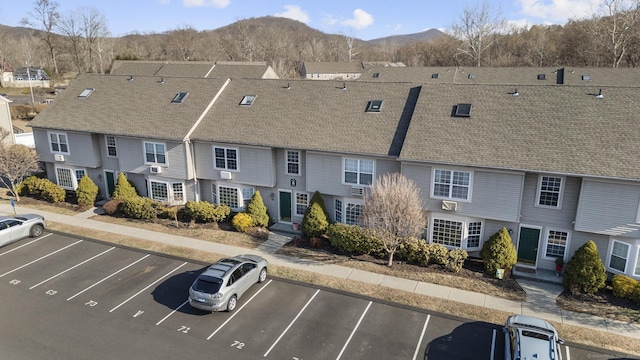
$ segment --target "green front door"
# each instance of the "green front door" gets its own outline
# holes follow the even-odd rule
[[[110,198],[113,193],[115,189],[115,176],[113,171],[105,171],[107,189],[108,193],[108,197]]]
[[[292,196],[291,192],[281,191],[279,194],[279,205],[280,221],[291,222],[291,214],[292,210],[291,205],[291,200]]]
[[[540,229],[521,227],[518,245],[518,251],[517,255],[518,259],[518,262],[527,264],[536,265],[537,254],[540,234]]]

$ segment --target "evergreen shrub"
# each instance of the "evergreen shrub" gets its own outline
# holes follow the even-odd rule
[[[230,208],[226,205],[222,204],[217,206],[211,203],[204,201],[188,201],[185,205],[185,215],[190,219],[200,223],[219,222],[224,221],[228,217],[231,212]]]
[[[305,215],[302,222],[302,233],[309,238],[313,237],[317,237],[321,236],[326,233],[327,229],[329,225],[329,222],[320,204],[315,202],[305,211]]]
[[[138,197],[138,193],[133,185],[133,183],[128,180],[123,172],[119,172],[117,182],[112,197],[113,199],[122,200],[134,199]]]
[[[605,286],[606,276],[606,272],[594,241],[590,240],[581,246],[573,255],[567,264],[565,270],[563,277],[563,284],[566,289],[570,290],[572,294],[579,293],[593,294]]]
[[[484,244],[480,252],[480,256],[483,260],[486,273],[490,275],[495,274],[497,269],[503,269],[510,270],[517,263],[517,252],[508,231],[504,226],[499,231],[490,237]]]
[[[76,196],[78,204],[86,207],[93,206],[95,202],[97,196],[99,192],[98,186],[93,182],[89,176],[84,175],[79,182],[76,191]]]
[[[240,212],[235,215],[232,219],[232,226],[239,232],[246,233],[249,229],[255,225],[255,219],[250,215],[244,212]]]
[[[269,223],[269,216],[267,210],[267,208],[264,204],[263,200],[259,191],[256,191],[250,200],[247,206],[246,210],[246,214],[252,217],[254,225],[251,226],[256,226],[267,227]]]

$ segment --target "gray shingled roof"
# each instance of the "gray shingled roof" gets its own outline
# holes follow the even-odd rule
[[[218,78],[222,77],[227,78],[248,78],[259,79],[263,77],[269,68],[269,66],[265,64],[248,65],[244,64],[224,64],[216,63],[216,64],[208,75],[207,77],[214,78]]]
[[[359,73],[363,72],[362,63],[358,62],[305,62],[304,65],[307,74],[326,74],[349,73]]]
[[[615,87],[602,87],[604,98],[596,98],[599,89],[595,87],[575,86],[518,86],[519,97],[511,96],[515,88],[504,85],[471,85],[442,84],[423,86],[401,155],[401,160],[477,166],[492,168],[512,169],[640,180],[640,114],[637,107],[640,102],[640,92],[638,88]],[[472,107],[470,118],[452,117],[453,106],[459,103],[471,103]]]
[[[398,153],[396,130],[401,120],[407,118],[403,114],[412,85],[408,83],[386,83],[346,82],[347,90],[341,90],[344,82],[328,81],[253,80],[237,79],[231,81],[193,134],[191,139],[228,143],[327,151],[346,153],[355,153],[387,156],[394,150]],[[364,112],[370,100],[384,100],[380,113]],[[256,95],[251,107],[238,105],[245,95]]]
[[[270,67],[264,62],[224,62],[202,61],[135,61],[115,60],[110,74],[120,75],[178,77],[183,77],[202,78],[206,77],[215,78],[262,78]]]
[[[32,127],[63,130],[165,139],[181,140],[203,112],[227,79],[164,78],[164,84],[160,84],[160,77],[135,76],[133,81],[128,80],[129,76],[85,74],[80,74],[58,97],[55,102],[51,104],[31,122]],[[189,92],[188,98],[181,104],[174,104],[170,102],[178,92]],[[77,97],[85,88],[95,88],[94,92],[87,98]]]

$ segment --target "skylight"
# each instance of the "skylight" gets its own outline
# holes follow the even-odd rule
[[[459,117],[470,117],[470,113],[472,108],[472,104],[466,103],[456,104],[454,111],[454,116]]]
[[[367,105],[366,112],[380,112],[383,100],[371,100],[373,101],[369,101]]]
[[[438,79],[439,77],[439,73],[433,73],[431,76],[432,79]]]
[[[380,73],[378,72],[377,72],[373,74],[373,78],[379,78],[380,77]]]
[[[538,80],[546,80],[546,75],[544,74],[538,74],[537,77]]]
[[[471,73],[468,75],[468,79],[475,79],[476,77],[476,75],[472,73]]]
[[[582,75],[582,80],[585,81],[590,81],[591,79],[590,75]]]
[[[186,98],[189,94],[190,93],[185,92],[181,92],[177,94],[174,97],[171,102],[174,103],[183,103]]]
[[[240,105],[245,106],[250,106],[253,102],[254,101],[256,96],[254,95],[245,95],[242,100],[241,99]]]
[[[81,92],[81,93],[77,96],[81,98],[86,98],[92,94],[92,92],[96,89],[92,88],[87,88]]]

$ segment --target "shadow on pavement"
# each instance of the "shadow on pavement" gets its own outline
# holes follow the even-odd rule
[[[211,314],[207,312],[192,308],[188,303],[181,307],[180,306],[188,299],[188,294],[189,288],[198,276],[209,267],[205,266],[198,270],[184,272],[174,275],[162,282],[154,289],[152,293],[154,300],[172,310],[175,310],[179,307],[181,308],[176,311],[187,314],[200,315]]]
[[[450,333],[434,339],[427,346],[424,357],[425,360],[457,360],[500,359],[504,359],[504,336],[501,328],[493,324],[485,322],[472,322],[465,323],[457,327]],[[491,353],[493,333],[494,328],[496,332],[495,346],[494,350],[495,354],[491,358]]]

